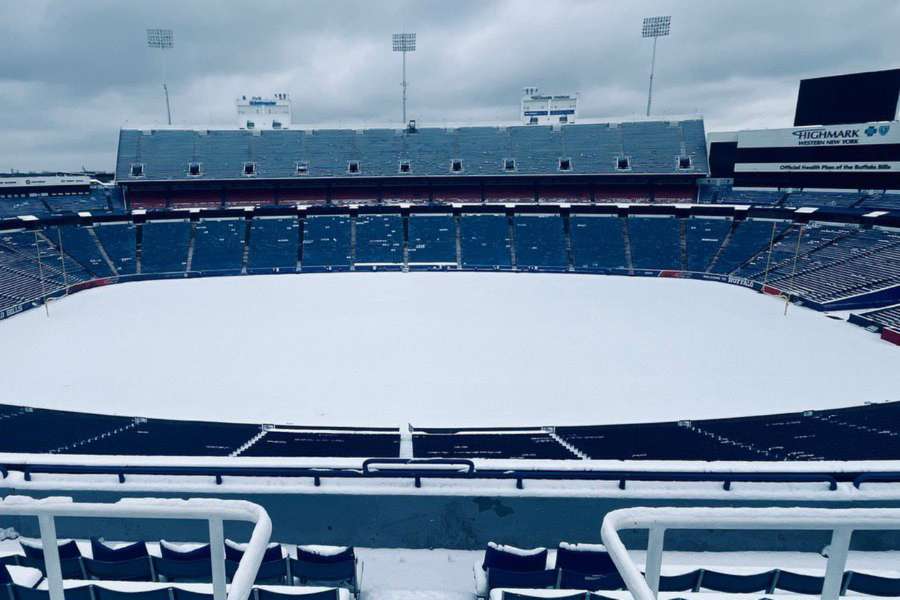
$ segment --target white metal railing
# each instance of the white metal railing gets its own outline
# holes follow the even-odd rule
[[[247,600],[249,596],[271,534],[272,524],[267,512],[259,505],[241,500],[131,498],[112,503],[77,503],[67,497],[53,497],[39,499],[23,496],[8,496],[0,500],[0,516],[33,516],[38,518],[50,600],[64,600],[64,592],[55,522],[55,517],[122,518],[196,520],[208,521],[211,553],[212,579],[214,600]],[[249,542],[231,582],[231,587],[226,596],[226,582],[223,523],[227,520],[251,522],[254,526]]]
[[[821,599],[835,600],[839,597],[848,555],[851,536],[854,530],[900,530],[900,509],[758,508],[638,508],[617,509],[606,514],[601,529],[602,540],[633,598],[637,600],[655,600],[658,590],[665,533],[667,529],[690,530],[786,530],[831,531],[831,538]],[[644,576],[632,560],[619,535],[623,529],[647,529],[649,534]]]

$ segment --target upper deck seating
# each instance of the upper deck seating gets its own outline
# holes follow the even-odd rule
[[[104,189],[95,189],[85,193],[71,194],[51,194],[43,198],[51,214],[61,214],[83,212],[90,212],[94,214],[104,214],[111,211],[110,203],[113,191]]]
[[[806,191],[802,192],[794,192],[787,195],[783,206],[802,207],[843,208],[849,208],[854,206],[862,200],[862,195],[858,192],[837,192],[815,191]]]
[[[26,215],[31,215],[37,217],[48,216],[50,212],[43,200],[39,197],[10,195],[0,195],[0,219]]]

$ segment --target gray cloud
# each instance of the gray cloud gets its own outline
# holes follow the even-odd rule
[[[586,0],[426,1],[260,1],[250,4],[222,0],[156,1],[86,0],[34,0],[0,6],[0,103],[0,169],[111,169],[119,126],[160,123],[164,117],[161,83],[164,69],[172,96],[174,117],[178,124],[233,124],[235,96],[286,91],[293,96],[296,122],[325,125],[399,121],[399,58],[390,52],[390,34],[403,28],[418,32],[418,51],[410,57],[410,114],[424,123],[514,120],[522,86],[535,84],[548,91],[581,93],[582,116],[628,116],[643,112],[651,47],[639,34],[642,15],[673,14],[673,34],[659,44],[654,105],[656,114],[704,113],[709,130],[789,125],[798,83],[802,77],[895,67],[900,44],[895,28],[900,19],[900,4],[892,0],[861,0],[845,3],[811,0],[591,2]],[[144,29],[157,26],[175,29],[176,48],[165,54],[145,48]]]

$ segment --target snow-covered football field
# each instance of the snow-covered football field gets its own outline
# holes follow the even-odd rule
[[[735,286],[687,280],[572,275],[473,273],[347,273],[194,279],[129,283],[86,291],[51,304],[49,320],[40,308],[0,322],[0,402],[39,407],[158,417],[319,425],[396,426],[511,426],[629,422],[734,416],[854,405],[869,401],[898,400],[898,349],[859,328],[803,308],[791,307],[785,318],[783,302]]]

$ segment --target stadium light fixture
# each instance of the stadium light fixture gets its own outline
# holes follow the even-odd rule
[[[401,52],[403,57],[402,64],[402,116],[404,127],[407,123],[407,113],[406,109],[407,99],[406,58],[406,53],[416,51],[416,33],[396,33],[392,35],[392,48],[394,52]]]
[[[652,100],[652,94],[655,65],[656,47],[658,38],[668,36],[671,28],[671,16],[657,16],[643,18],[642,35],[643,38],[653,38],[653,47],[647,105],[646,112],[646,116],[650,116]]]
[[[163,51],[174,48],[174,35],[172,29],[150,28],[146,30],[147,46],[151,48],[159,49]],[[163,53],[163,86],[165,97],[168,124],[171,126],[172,122],[168,90],[166,80],[166,68],[165,53]]]

